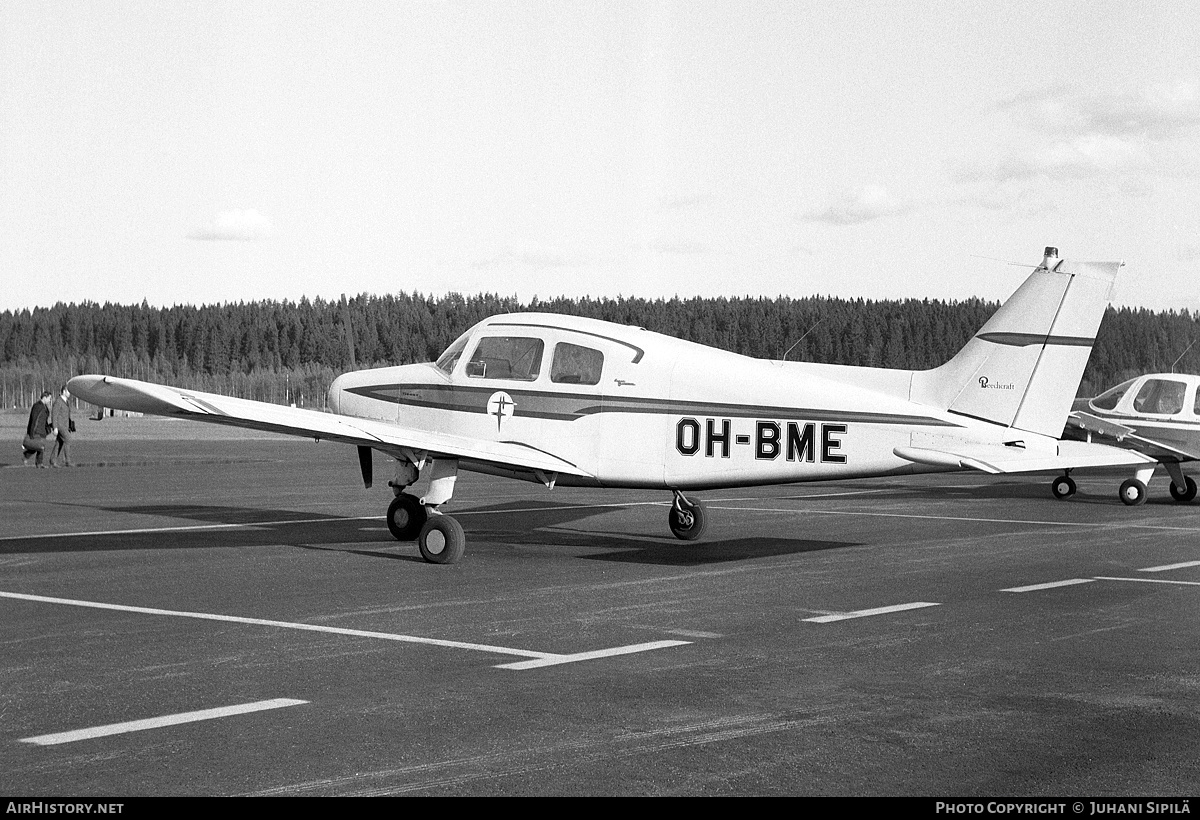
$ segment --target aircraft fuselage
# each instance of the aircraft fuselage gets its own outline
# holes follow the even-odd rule
[[[558,315],[518,314],[487,319],[463,335],[459,357],[452,360],[345,373],[330,388],[330,404],[336,412],[437,432],[522,445],[558,457],[594,477],[594,484],[612,487],[703,489],[907,473],[936,469],[897,457],[892,450],[934,440],[940,432],[997,444],[1011,430],[910,401],[911,372],[757,360],[632,327]],[[461,468],[532,479],[516,470],[460,459]],[[559,363],[564,351],[587,358],[594,368],[578,374]],[[488,349],[505,353],[514,361],[489,361]],[[530,366],[530,350],[540,359]]]

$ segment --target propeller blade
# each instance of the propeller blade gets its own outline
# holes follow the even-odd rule
[[[373,481],[373,471],[372,448],[365,446],[357,446],[362,477],[366,488],[371,488]]]

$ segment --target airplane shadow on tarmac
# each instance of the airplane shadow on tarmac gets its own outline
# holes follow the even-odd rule
[[[469,538],[477,541],[500,541],[528,546],[560,547],[572,550],[607,550],[601,553],[577,554],[585,560],[679,566],[693,566],[848,547],[861,546],[857,543],[771,536],[716,539],[709,537],[690,542],[680,541],[669,534],[666,521],[666,505],[662,507],[662,520],[644,534],[630,535],[568,529],[563,526],[595,515],[629,508],[609,505],[583,506],[575,504],[540,502],[536,509],[524,509],[521,503],[509,503],[492,507],[474,508],[461,518]],[[508,526],[494,526],[502,522]]]
[[[107,512],[128,513],[194,521],[194,525],[150,525],[143,531],[132,528],[121,531],[29,538],[14,538],[0,542],[0,554],[142,550],[232,548],[279,545],[314,548],[375,543],[384,548],[398,544],[386,530],[382,520],[348,520],[343,517],[294,511],[224,506],[182,505],[95,506],[71,504]],[[383,558],[421,561],[419,557],[369,550],[360,554]]]
[[[35,553],[232,548],[284,545],[317,550],[333,549],[376,558],[423,562],[419,556],[383,550],[412,544],[394,540],[381,519],[355,519],[296,511],[191,504],[187,505],[82,506],[113,513],[135,514],[194,521],[194,525],[155,526],[73,535],[14,538],[0,542],[0,555]],[[504,545],[559,547],[585,560],[680,566],[692,566],[860,546],[856,543],[772,536],[707,539],[689,542],[678,541],[666,533],[665,508],[659,537],[657,531],[631,535],[563,528],[584,519],[628,507],[539,502],[535,508],[527,509],[517,502],[460,511],[471,551],[472,543],[482,550],[504,549]]]

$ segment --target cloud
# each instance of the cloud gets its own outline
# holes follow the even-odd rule
[[[1070,88],[1060,87],[1014,97],[1000,103],[996,109],[1011,119],[1012,142],[1006,152],[986,173],[994,181],[1019,180],[1044,175],[1052,180],[1178,172],[1181,157],[1194,154],[1200,127],[1200,88],[1193,82],[1151,84],[1134,90],[1115,89],[1104,93],[1090,93]]]
[[[583,256],[569,254],[552,247],[530,247],[511,247],[493,256],[474,260],[470,265],[476,269],[485,269],[523,267],[538,270],[580,267],[592,261]]]
[[[962,201],[985,207],[1031,213],[1045,210],[1044,192],[1057,184],[1080,182],[1126,196],[1145,197],[1155,192],[1157,180],[1200,174],[1200,86],[1193,82],[1183,81],[1095,91],[1059,86],[1022,94],[999,102],[995,110],[1003,119],[997,131],[1005,136],[1005,143],[991,157],[973,162],[959,169],[958,178],[969,190]]]
[[[801,217],[804,221],[843,225],[858,224],[901,213],[908,209],[908,205],[893,197],[882,185],[865,185],[839,196],[828,206],[808,212]]]
[[[253,241],[268,238],[274,230],[269,219],[254,209],[225,211],[217,214],[212,221],[189,234],[189,238],[198,240],[221,241]]]

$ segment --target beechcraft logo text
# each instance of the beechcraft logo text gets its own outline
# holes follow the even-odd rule
[[[1011,390],[1015,389],[1015,383],[999,383],[991,382],[987,376],[983,376],[978,379],[979,384],[982,389]]]

